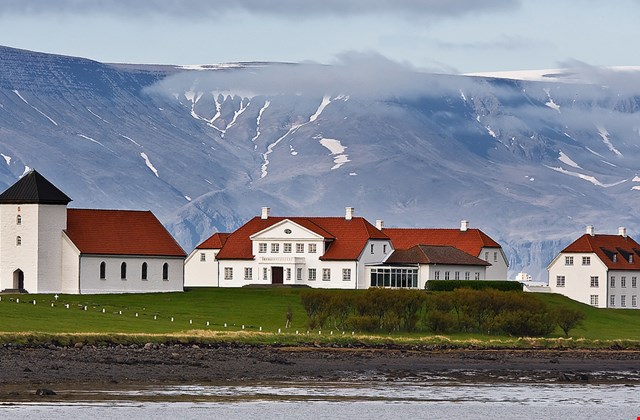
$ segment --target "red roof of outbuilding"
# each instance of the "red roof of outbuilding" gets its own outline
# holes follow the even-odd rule
[[[224,245],[227,239],[230,234],[228,233],[221,233],[219,232],[214,234],[196,247],[198,249],[221,249]]]
[[[404,228],[384,228],[383,231],[391,240],[395,249],[407,249],[417,245],[435,245],[452,246],[469,254],[475,256],[479,256],[483,247],[502,248],[499,244],[479,229],[468,229],[464,232],[459,229],[434,229]]]
[[[363,218],[355,217],[350,220],[339,217],[269,217],[265,219],[256,216],[237,230],[229,235],[224,245],[216,258],[221,259],[253,259],[251,236],[284,220],[289,220],[315,233],[331,242],[327,250],[320,259],[325,260],[356,260],[359,256],[369,239],[379,239],[388,240],[389,238]]]
[[[186,257],[185,252],[159,221],[151,211],[112,210],[76,209],[67,209],[67,226],[66,233],[82,254],[125,255],[167,256]]]
[[[616,235],[603,235],[599,234],[595,235],[584,234],[562,251],[564,253],[595,253],[598,257],[609,269],[616,270],[640,270],[640,246],[635,240],[628,236]],[[629,256],[632,256],[630,261]]]

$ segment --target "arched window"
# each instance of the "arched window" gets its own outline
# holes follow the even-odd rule
[[[22,219],[21,215],[17,215],[16,219],[16,223],[17,225],[21,225],[22,221]]]
[[[99,273],[100,275],[100,279],[104,280],[105,278],[106,280],[106,264],[104,261],[100,263]]]
[[[16,239],[16,246],[21,246],[22,242],[22,240],[21,236],[17,236]]]
[[[164,263],[162,269],[162,276],[163,280],[168,280],[169,278],[169,268],[168,263]]]
[[[121,265],[121,279],[126,279],[127,275],[127,266],[126,262],[122,262]]]
[[[141,279],[143,280],[147,280],[147,263],[145,262],[142,263],[141,272]]]

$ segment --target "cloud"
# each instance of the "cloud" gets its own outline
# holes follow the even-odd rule
[[[188,91],[229,93],[250,92],[252,96],[265,95],[337,95],[344,94],[363,97],[373,97],[381,99],[403,97],[435,96],[457,92],[461,89],[476,91],[484,89],[485,81],[480,78],[473,79],[459,76],[437,75],[422,72],[407,64],[394,61],[376,53],[346,52],[336,57],[335,61],[329,65],[320,64],[311,62],[299,64],[272,64],[256,67],[255,65],[231,70],[198,71],[182,72],[164,79],[153,86],[149,91],[169,95]]]
[[[438,47],[446,50],[450,49],[467,50],[494,50],[496,49],[510,51],[515,51],[523,49],[528,49],[536,47],[549,47],[551,43],[547,42],[536,41],[520,36],[515,36],[504,34],[499,38],[492,41],[482,41],[463,43],[459,42],[435,41],[434,44]]]
[[[73,14],[105,13],[132,17],[165,15],[166,16],[186,16],[207,18],[225,13],[238,11],[279,16],[356,15],[375,13],[386,13],[413,16],[417,15],[432,16],[458,16],[474,13],[518,9],[522,0],[334,0],[234,0],[222,1],[200,0],[145,0],[139,1],[121,0],[4,0],[0,4],[0,14],[40,14],[44,13]]]
[[[621,67],[617,68],[597,67],[578,60],[569,60],[558,64],[565,69],[566,73],[570,74],[572,79],[576,79],[588,84],[603,87],[626,96],[631,95],[640,95],[640,67]]]

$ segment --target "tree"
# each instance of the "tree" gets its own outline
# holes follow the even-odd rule
[[[565,337],[569,337],[569,331],[574,328],[582,324],[582,322],[585,318],[585,314],[581,311],[577,309],[568,308],[563,306],[555,310],[555,319],[558,326],[564,331]]]

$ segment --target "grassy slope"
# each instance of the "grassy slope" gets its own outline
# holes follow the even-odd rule
[[[0,333],[35,333],[56,334],[60,333],[147,334],[160,334],[183,333],[194,335],[202,334],[202,330],[219,331],[239,331],[244,324],[247,331],[257,332],[260,326],[264,332],[277,332],[278,328],[284,330],[287,308],[291,307],[293,314],[293,323],[290,332],[297,330],[306,333],[306,316],[300,302],[300,289],[192,289],[184,293],[107,295],[61,295],[56,302],[52,295],[3,295],[0,304]],[[572,331],[572,337],[590,340],[627,340],[640,342],[640,310],[598,309],[572,301],[560,295],[540,294],[539,298],[551,306],[563,305],[582,309],[587,317],[583,327]],[[507,342],[514,342],[514,338],[460,334],[454,334],[444,339],[467,341],[471,340],[492,341],[503,339]],[[392,334],[393,340],[423,340],[428,333],[403,335]],[[268,341],[266,337],[254,337],[248,341]],[[561,337],[561,332],[558,328],[552,337]],[[390,338],[386,333],[383,338]],[[440,337],[436,341],[444,340]]]

